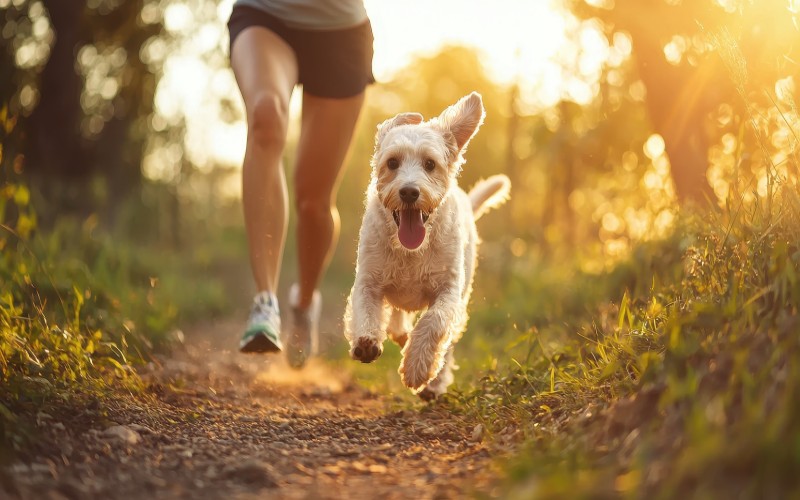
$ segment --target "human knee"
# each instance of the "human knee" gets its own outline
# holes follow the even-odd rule
[[[320,218],[331,218],[336,209],[331,200],[330,196],[320,195],[318,193],[308,192],[299,189],[296,194],[296,208],[297,212],[300,217]]]
[[[250,130],[250,137],[254,140],[263,145],[268,144],[276,144],[281,146],[285,143],[288,127],[288,104],[282,98],[275,94],[265,93],[256,97],[251,108],[248,119]]]

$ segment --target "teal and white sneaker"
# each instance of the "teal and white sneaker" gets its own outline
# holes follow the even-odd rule
[[[287,359],[290,366],[294,368],[301,368],[309,357],[317,353],[318,347],[318,331],[321,308],[321,296],[318,290],[313,293],[311,305],[306,309],[300,309],[297,305],[299,301],[300,290],[298,284],[293,284],[290,290],[289,301],[291,309],[289,330],[287,337]]]
[[[280,339],[281,321],[277,298],[271,292],[263,291],[255,296],[253,304],[246,329],[240,343],[240,352],[247,353],[256,353],[279,352],[284,350]]]

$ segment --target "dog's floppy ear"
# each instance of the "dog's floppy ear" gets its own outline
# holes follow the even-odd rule
[[[413,112],[408,112],[406,113],[401,113],[392,118],[386,120],[377,127],[376,139],[375,142],[376,148],[378,147],[388,131],[397,126],[411,124],[418,124],[423,121],[423,117],[421,114]]]
[[[457,149],[460,151],[464,149],[469,141],[475,134],[485,118],[485,113],[481,95],[475,91],[470,94],[460,99],[458,102],[444,110],[437,119],[438,124],[443,130],[452,133],[457,145]]]

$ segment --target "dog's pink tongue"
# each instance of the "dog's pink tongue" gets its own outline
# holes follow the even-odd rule
[[[412,250],[418,248],[422,243],[426,233],[421,210],[409,209],[400,210],[399,215],[400,222],[398,232],[398,236],[401,244],[405,247]]]

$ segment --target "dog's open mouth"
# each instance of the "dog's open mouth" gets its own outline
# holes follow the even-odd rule
[[[401,244],[405,247],[412,250],[418,248],[424,240],[426,233],[426,229],[424,224],[428,219],[429,215],[421,210],[413,209],[406,209],[396,210],[392,212],[395,221],[398,227],[398,237]]]

